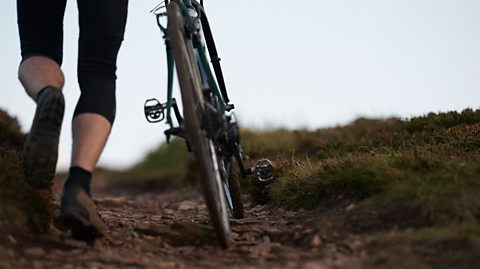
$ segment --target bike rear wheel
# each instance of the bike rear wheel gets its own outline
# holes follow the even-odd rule
[[[186,36],[185,29],[185,22],[179,5],[176,1],[172,1],[167,5],[168,22],[167,31],[175,62],[181,90],[184,116],[186,125],[185,127],[187,139],[194,153],[198,166],[206,203],[210,214],[211,220],[216,232],[217,237],[221,246],[227,248],[230,241],[230,228],[225,196],[224,196],[217,155],[215,147],[212,141],[208,138],[204,129],[202,129],[202,121],[205,111],[205,101],[203,96],[202,83],[191,40]]]

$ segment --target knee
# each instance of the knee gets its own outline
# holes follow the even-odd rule
[[[115,90],[116,86],[115,79],[112,75],[94,72],[83,72],[79,70],[78,75],[79,83],[81,91],[81,95],[76,107],[74,114],[74,117],[83,113],[93,113],[98,114],[104,117],[113,125],[116,113],[116,97]]]
[[[41,89],[47,86],[52,86],[58,88],[63,88],[65,81],[63,73],[58,63],[51,59],[47,57],[43,56],[33,56],[24,60],[20,65],[18,75],[21,82],[27,90],[33,91]]]

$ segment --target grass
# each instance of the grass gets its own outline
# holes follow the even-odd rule
[[[20,128],[17,121],[5,112],[0,110],[0,227],[9,230],[32,231],[42,233],[48,231],[49,220],[51,211],[44,199],[42,199],[38,192],[28,185],[24,179],[21,167],[21,150],[23,146],[25,135],[21,133]]]
[[[120,174],[115,175],[116,179],[122,181],[131,181],[132,179],[143,184],[150,185],[161,185],[162,188],[168,188],[179,189],[187,186],[191,186],[197,184],[197,170],[193,159],[193,155],[189,153],[184,139],[173,138],[169,144],[162,144],[146,155],[144,159],[130,168]]]
[[[295,139],[295,148],[288,150],[271,142],[265,144],[261,151],[247,143],[245,149],[246,153],[253,151],[260,157],[274,158],[277,169],[277,180],[262,191],[251,191],[254,201],[261,201],[273,207],[285,207],[292,210],[302,209],[315,210],[321,217],[312,224],[320,235],[341,234],[343,239],[360,238],[366,241],[362,251],[367,252],[361,259],[365,268],[480,268],[478,253],[480,246],[480,169],[480,110],[467,109],[461,112],[435,113],[406,120],[393,118],[380,120],[359,119],[346,126],[310,131],[280,132],[276,134],[256,134],[261,142],[266,137],[283,136],[277,141]],[[336,224],[326,226],[325,219]]]
[[[262,154],[255,155],[275,158],[279,177],[276,183],[270,186],[270,203],[294,208],[310,208],[329,195],[344,193],[361,200],[382,193],[418,188],[427,190],[435,186],[441,189],[450,187],[468,196],[463,190],[477,189],[478,179],[480,148],[480,111],[467,110],[460,113],[453,112],[416,118],[406,121],[397,119],[377,120],[360,119],[347,126],[308,132],[304,131],[282,134],[290,139],[292,135],[296,136],[298,147],[290,152],[278,151],[276,155]],[[249,143],[245,143],[245,152],[260,152],[256,149],[248,147]],[[266,145],[265,153],[275,151],[278,147]],[[455,126],[453,119],[459,119]],[[264,134],[258,134],[261,138]]]
[[[361,154],[353,156],[339,157],[323,161],[315,166],[308,162],[297,162],[289,169],[279,176],[278,180],[269,187],[270,203],[276,206],[283,206],[293,209],[304,208],[311,209],[323,201],[328,201],[340,195],[344,196],[366,205],[376,205],[383,204],[382,213],[382,218],[388,218],[390,214],[396,216],[398,208],[408,210],[418,207],[418,217],[424,218],[425,226],[429,223],[442,223],[459,220],[477,221],[480,208],[480,202],[477,198],[480,193],[480,156],[447,156],[430,153],[421,157],[416,152],[406,152],[401,154],[388,155],[378,154]],[[370,199],[375,202],[369,204]]]

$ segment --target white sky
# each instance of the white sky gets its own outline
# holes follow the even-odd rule
[[[433,111],[460,110],[468,107],[480,108],[480,0],[350,0],[264,1],[254,0],[234,1],[204,0],[209,15],[231,97],[236,105],[241,125],[251,127],[285,126],[291,128],[314,128],[343,124],[359,116],[380,117],[395,116],[408,117]],[[166,63],[163,43],[153,16],[149,12],[159,0],[131,0],[125,40],[119,56],[117,88],[117,116],[110,140],[100,161],[100,165],[117,168],[129,166],[163,141],[164,124],[151,125],[146,122],[143,115],[143,103],[148,98],[155,97],[166,100]],[[0,5],[1,44],[0,55],[0,107],[17,117],[25,131],[29,129],[35,106],[24,92],[17,79],[17,69],[20,58],[15,1],[3,1]],[[59,168],[68,168],[71,141],[70,122],[79,92],[76,80],[77,22],[76,1],[69,0],[65,17],[64,70],[66,77],[65,93],[67,101],[67,109],[61,138]]]

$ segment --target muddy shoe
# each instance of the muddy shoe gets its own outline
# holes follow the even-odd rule
[[[98,238],[108,234],[108,229],[106,225],[98,214],[93,200],[84,190],[84,189],[77,185],[66,185],[64,191],[61,201],[61,219],[65,226],[71,230],[72,236],[74,239],[90,242]]]
[[[64,98],[61,90],[50,87],[42,91],[37,101],[37,107],[32,125],[25,144],[22,157],[23,161],[23,169],[26,180],[34,187],[44,189],[49,188],[54,175],[57,161],[59,137],[64,113]]]

